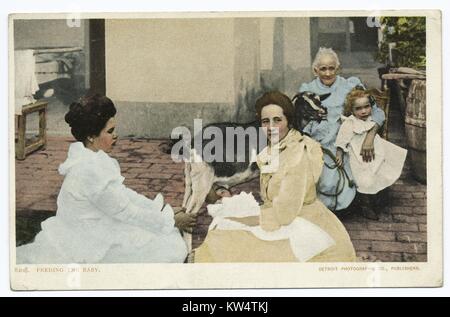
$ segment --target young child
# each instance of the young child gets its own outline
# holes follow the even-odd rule
[[[342,124],[338,133],[336,141],[337,152],[336,153],[337,164],[342,165],[345,158],[348,157],[352,173],[359,193],[368,195],[361,195],[363,202],[363,209],[370,209],[374,194],[391,185],[400,177],[406,157],[407,151],[406,150],[387,141],[376,135],[374,141],[374,150],[373,154],[364,160],[361,151],[362,146],[369,130],[371,130],[375,124],[371,119],[372,104],[374,103],[373,98],[368,92],[358,88],[354,88],[347,96],[344,110],[344,114],[349,115],[348,117],[342,116]],[[368,210],[366,214],[374,214],[373,210]],[[378,218],[376,215],[368,218]],[[344,156],[344,153],[349,154]]]

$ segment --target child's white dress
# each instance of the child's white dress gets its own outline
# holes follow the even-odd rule
[[[364,162],[360,152],[367,133],[375,124],[370,117],[365,121],[357,118],[352,115],[348,117],[342,116],[342,123],[336,139],[336,146],[348,153],[352,173],[357,187],[357,191],[366,194],[374,194],[391,185],[400,177],[407,153],[406,150],[383,139],[377,134],[374,140],[374,146],[375,158],[370,162]]]

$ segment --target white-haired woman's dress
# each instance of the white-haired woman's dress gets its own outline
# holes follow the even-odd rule
[[[183,262],[187,254],[187,247],[179,231],[174,225],[174,215],[171,206],[166,204],[160,194],[153,200],[147,198],[126,187],[123,183],[124,179],[121,175],[118,162],[102,151],[94,152],[88,149],[80,141],[70,145],[67,159],[59,168],[59,173],[65,176],[57,201],[57,214],[41,223],[42,229],[35,238],[34,242],[17,248],[17,263],[134,263],[157,262]]]

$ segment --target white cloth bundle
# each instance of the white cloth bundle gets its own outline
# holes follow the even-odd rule
[[[207,205],[208,213],[214,218],[208,230],[218,229],[216,230],[242,230],[249,231],[259,239],[267,241],[272,241],[289,239],[292,250],[299,262],[305,262],[335,244],[335,242],[332,237],[318,226],[303,218],[298,217],[290,224],[274,231],[265,231],[259,226],[250,226],[226,218],[231,217],[241,218],[260,215],[260,208],[258,204],[251,193],[242,192],[232,197],[226,197],[222,199],[222,204]]]

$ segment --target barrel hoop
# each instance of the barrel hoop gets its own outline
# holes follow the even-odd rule
[[[415,126],[421,127],[422,128],[426,128],[426,121],[422,119],[417,119],[406,116],[405,119],[405,123],[408,124]]]

